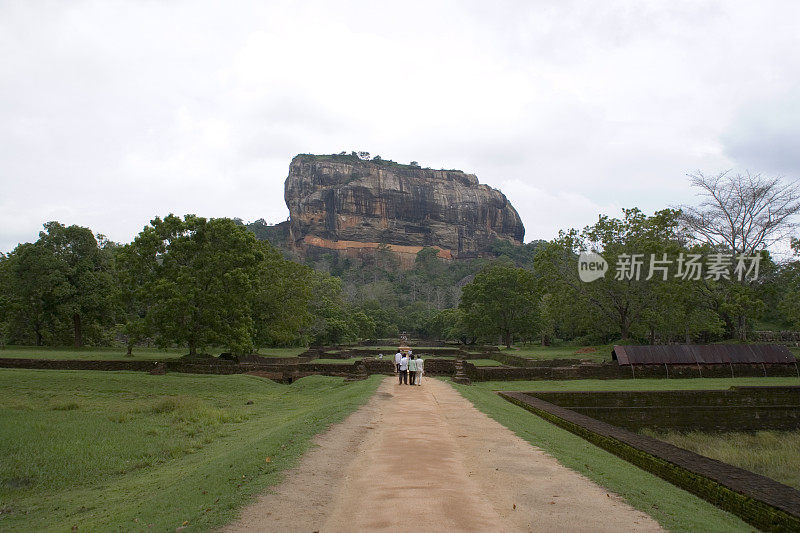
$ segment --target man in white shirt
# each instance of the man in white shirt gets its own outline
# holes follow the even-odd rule
[[[416,363],[416,385],[421,386],[422,376],[424,369],[424,363],[423,359],[419,356],[417,356]]]
[[[400,384],[408,384],[408,365],[409,359],[407,355],[403,354],[400,361],[399,369],[400,380]]]
[[[399,350],[395,355],[395,361],[396,369],[395,367],[396,372],[402,383],[402,379],[400,376],[400,363],[402,356],[401,352]]]

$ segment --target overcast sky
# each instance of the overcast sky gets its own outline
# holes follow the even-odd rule
[[[583,227],[602,213],[617,215],[621,207],[637,206],[647,211],[694,201],[685,173],[744,169],[800,180],[800,2],[565,1],[399,2],[62,1],[0,0],[0,252],[34,239],[47,220],[88,226],[116,241],[129,242],[154,215],[187,214],[279,222],[288,218],[282,187],[294,154],[362,150],[401,162],[418,161],[424,167],[461,169],[502,190],[521,214],[527,240],[554,237],[559,228]]]

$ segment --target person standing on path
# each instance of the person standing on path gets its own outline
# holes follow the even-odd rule
[[[409,378],[409,385],[415,385],[416,369],[416,356],[410,355],[409,358],[408,368]]]
[[[409,360],[407,355],[403,354],[400,361],[399,368],[399,384],[408,384],[408,364]]]
[[[416,385],[421,386],[422,379],[422,375],[424,372],[424,362],[421,356],[417,356],[416,363]]]
[[[401,352],[399,350],[395,355],[395,363],[396,367],[395,370],[398,374],[399,376],[400,368],[400,363],[402,356]]]

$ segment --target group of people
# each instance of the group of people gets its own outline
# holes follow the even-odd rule
[[[409,350],[408,352],[398,351],[395,355],[395,363],[400,385],[404,384],[421,386],[422,376],[424,373],[424,362],[422,358],[415,355]]]

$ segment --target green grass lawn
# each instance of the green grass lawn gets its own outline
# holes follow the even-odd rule
[[[314,359],[310,361],[310,363],[333,364],[351,365],[357,361],[364,359],[361,357],[355,357],[353,358],[344,359],[324,358]]]
[[[303,347],[291,347],[289,348],[262,348],[256,351],[257,354],[263,357],[296,357],[307,351],[307,348]]]
[[[141,348],[134,349],[132,358],[125,355],[126,351],[125,347],[86,347],[82,348],[58,347],[60,348],[25,346],[7,346],[0,350],[0,358],[16,358],[93,360],[160,360],[180,357],[189,352],[185,349],[173,349]]]
[[[247,375],[222,376],[174,374],[154,377],[144,373],[30,370],[0,370],[0,531],[68,531],[75,525],[79,531],[173,531],[187,522],[188,530],[213,530],[234,518],[238,509],[267,487],[280,481],[283,470],[292,466],[309,445],[310,438],[344,417],[366,401],[383,377],[345,384],[342,378],[311,376],[287,386]]]
[[[186,348],[159,349],[155,348],[134,348],[132,358],[125,355],[126,349],[122,347],[89,347],[79,348],[61,347],[57,348],[26,346],[8,346],[0,349],[0,358],[17,358],[95,360],[161,360],[180,357],[189,353]],[[294,357],[304,352],[307,348],[263,348],[256,353],[265,357]],[[216,355],[219,351],[213,351]]]
[[[648,430],[642,433],[711,458],[716,459],[765,476],[800,490],[800,431],[789,432],[763,431],[752,433],[735,432],[716,434],[700,432],[678,432],[656,433]]]
[[[671,531],[708,532],[753,531],[753,528],[738,518],[696,497],[565,430],[499,397],[494,390],[542,391],[583,390],[659,390],[724,389],[734,385],[800,385],[799,378],[748,378],[720,379],[604,380],[481,382],[468,386],[453,384],[456,389],[479,409],[513,431],[522,438],[546,451],[564,465],[583,474],[605,488],[620,495],[634,507],[654,517],[662,526]]]
[[[504,347],[500,347],[500,352],[506,354],[538,360],[561,359],[578,359],[595,361],[599,362],[606,361],[611,361],[612,345],[592,346],[548,346],[528,345],[526,346],[516,346],[509,349]],[[586,351],[585,350],[595,349],[593,351]],[[584,350],[585,352],[577,353]]]
[[[466,361],[471,363],[477,367],[494,367],[503,366],[502,364],[492,359],[473,359]]]

